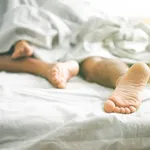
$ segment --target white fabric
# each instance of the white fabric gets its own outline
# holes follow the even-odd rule
[[[150,131],[149,133],[150,125],[150,86],[147,86],[143,98],[144,100],[139,110],[135,113],[129,115],[115,114],[108,114],[103,111],[103,106],[104,102],[112,92],[112,89],[106,88],[95,84],[89,83],[78,77],[73,78],[68,84],[67,90],[59,90],[52,87],[45,79],[27,74],[13,74],[2,72],[4,73],[0,73],[0,150],[134,150],[132,149],[141,150],[148,150],[150,147]]]
[[[25,74],[13,74],[2,72],[0,75],[0,150],[121,150],[130,150],[134,149],[139,150],[145,150],[150,148],[150,134],[149,130],[150,126],[150,86],[148,85],[143,95],[143,102],[139,110],[135,113],[129,115],[115,114],[108,114],[103,111],[103,106],[104,102],[112,92],[112,89],[107,88],[87,82],[78,77],[73,78],[68,84],[67,89],[63,90],[54,89],[46,80],[36,76]],[[0,16],[2,19],[0,25],[0,48],[1,52],[5,52],[18,40],[23,38],[31,42],[35,49],[36,56],[47,61],[65,60],[74,56],[77,60],[81,60],[88,55],[94,55],[91,52],[91,48],[97,49],[97,47],[101,47],[101,42],[98,44],[85,41],[81,38],[84,41],[72,49],[71,48],[73,56],[65,55],[68,53],[70,40],[68,40],[71,34],[72,38],[71,39],[72,45],[77,34],[82,33],[80,26],[92,15],[97,16],[99,21],[107,17],[101,14],[100,16],[96,13],[90,10],[88,3],[80,3],[84,1],[78,0],[74,1],[81,4],[79,5],[72,5],[73,0],[69,2],[63,1],[51,0],[51,5],[47,5],[50,1],[46,1],[22,0],[9,0],[0,0]],[[112,55],[109,51],[102,49],[104,53],[100,53],[108,57],[112,57]],[[55,48],[52,44],[53,39],[59,39],[59,43]],[[147,43],[147,34],[142,32],[145,41],[142,47],[145,47]],[[93,26],[94,30],[98,31],[98,26],[94,23]],[[81,37],[88,37],[87,35],[81,34]],[[51,12],[47,12],[50,6],[51,6]],[[86,4],[86,9],[81,9]],[[45,8],[40,10],[39,7]],[[6,12],[5,16],[1,16]],[[75,53],[79,50],[79,54]],[[80,58],[81,54],[85,54]],[[32,6],[26,6],[30,4]],[[86,22],[83,26],[87,24]],[[82,47],[86,49],[81,49]]]
[[[67,60],[74,59],[80,62],[81,61],[90,56],[102,56],[108,58],[112,58],[119,57],[124,61],[128,63],[133,63],[139,61],[150,63],[149,43],[150,31],[149,26],[139,22],[127,20],[119,17],[111,17],[107,16],[102,13],[93,10],[93,8],[85,1],[49,0],[45,1],[35,0],[18,0],[14,1],[8,0],[1,0],[1,4],[0,6],[1,10],[0,35],[0,52],[3,53],[9,50],[11,46],[19,40],[23,39],[29,41],[33,46],[35,50],[35,56],[43,60],[48,61],[56,61],[60,60],[62,61]],[[51,54],[52,49],[57,51],[61,51],[59,57],[53,57],[53,53]],[[47,57],[43,56],[47,55]]]

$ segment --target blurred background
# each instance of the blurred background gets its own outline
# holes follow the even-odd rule
[[[86,11],[86,7],[88,10],[89,6],[91,8],[92,6],[94,11],[95,10],[98,12],[103,12],[109,15],[114,16],[121,16],[128,17],[132,18],[143,19],[148,22],[150,22],[148,19],[150,18],[150,0],[59,0],[68,4],[69,2],[72,6],[72,3],[74,3],[73,7],[77,7],[76,10],[80,9],[80,12],[83,8],[85,9],[81,11]],[[80,6],[77,6],[77,4],[80,4]],[[87,15],[86,13],[85,15]]]
[[[134,17],[149,18],[150,16],[150,1],[148,0],[86,0],[90,2],[92,6],[98,10],[108,13],[115,16],[121,15],[122,16],[127,16]]]

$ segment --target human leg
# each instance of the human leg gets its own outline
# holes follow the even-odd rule
[[[110,87],[114,87],[115,89],[109,99],[105,102],[104,109],[107,112],[128,113],[130,113],[135,112],[141,103],[141,100],[140,95],[144,88],[149,78],[150,74],[150,70],[148,66],[146,64],[142,63],[137,63],[133,65],[130,69],[122,62],[118,60],[105,59],[98,57],[92,57],[85,60],[81,63],[81,74],[89,81],[104,85]]]
[[[10,57],[12,56],[5,55],[1,55],[0,58],[0,71],[16,72],[20,72],[29,73],[44,77],[45,78],[56,87],[59,88],[65,88],[66,84],[66,83],[70,78],[78,74],[79,68],[78,63],[75,61],[68,61],[66,62],[49,64],[37,59],[29,57],[29,58],[20,59],[14,60]]]

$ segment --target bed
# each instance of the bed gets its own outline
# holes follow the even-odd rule
[[[79,76],[72,78],[69,82],[66,89],[56,89],[46,80],[40,77],[24,73],[16,73],[0,72],[0,150],[149,150],[150,148],[150,85],[148,84],[143,93],[143,102],[140,108],[135,113],[127,115],[126,114],[106,113],[104,112],[103,107],[105,101],[111,94],[113,90],[94,83],[87,82]]]
[[[71,80],[65,90],[54,89],[46,80],[36,76],[27,74],[20,74],[1,72],[0,75],[0,149],[3,150],[73,150],[97,150],[101,149],[106,150],[129,150],[133,149],[145,150],[150,148],[150,134],[149,130],[150,126],[150,119],[149,115],[150,111],[150,86],[148,85],[144,92],[143,103],[137,112],[129,115],[119,114],[108,114],[103,111],[103,103],[111,93],[113,89],[106,88],[93,83],[89,83],[85,81],[80,77],[76,77]]]

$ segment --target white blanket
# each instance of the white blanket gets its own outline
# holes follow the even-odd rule
[[[67,89],[63,90],[54,89],[46,80],[39,77],[27,74],[13,74],[2,72],[0,74],[0,150],[149,150],[150,148],[150,108],[150,88],[148,84],[143,95],[143,103],[138,111],[130,115],[118,114],[108,114],[104,112],[103,107],[104,102],[112,92],[112,89],[106,88],[93,83],[89,83],[78,77],[73,78],[68,84]],[[114,27],[117,35],[101,40],[103,37],[98,30],[104,31],[105,26],[98,26],[103,22],[107,23],[110,28],[119,23],[116,19],[109,18],[103,14],[95,13],[89,8],[88,4],[80,0],[71,1],[61,0],[46,1],[38,0],[0,0],[0,18],[2,18],[0,22],[0,47],[1,53],[7,52],[14,43],[22,38],[28,40],[34,46],[36,56],[46,61],[54,61],[74,58],[80,61],[86,57],[98,54],[107,57],[116,57],[111,54],[118,55],[123,55],[122,45],[117,45],[121,41],[128,45],[125,40],[128,36],[124,39],[119,39],[119,35],[123,34],[120,30],[119,26]],[[127,24],[131,28],[131,32],[136,38],[129,38],[133,44],[129,45],[133,48],[130,55],[129,51],[131,47],[127,47],[127,51],[125,50],[126,57],[132,58],[131,62],[137,61],[137,55],[147,53],[145,47],[149,44],[147,39],[149,28],[145,25],[139,23],[138,32],[132,24],[121,19],[121,22]],[[111,44],[114,40],[115,45],[121,50],[116,49],[112,53]],[[135,43],[140,43],[142,40],[140,52],[136,47]],[[93,21],[91,24],[88,20],[92,16]],[[108,35],[111,32],[115,30],[107,30]],[[108,46],[104,50],[103,45]],[[83,8],[84,4],[88,7]],[[133,52],[136,57],[133,57]],[[81,5],[74,5],[78,3]],[[82,30],[84,26],[87,27]],[[56,39],[56,44],[54,44]]]
[[[109,58],[119,57],[120,58],[128,63],[133,63],[139,61],[143,61],[150,64],[149,42],[150,32],[149,26],[139,22],[127,20],[117,17],[109,17],[101,13],[96,13],[90,6],[86,1],[49,0],[45,1],[35,0],[18,0],[14,1],[10,0],[1,0],[0,11],[1,11],[0,20],[0,52],[3,53],[8,51],[14,43],[22,39],[29,41],[34,46],[35,56],[46,61],[56,61],[60,60],[62,61],[72,59],[78,60],[79,62],[86,58],[90,56],[101,56]],[[55,52],[51,53],[52,49],[58,51],[57,57],[53,57]],[[45,57],[44,53],[48,55]]]

